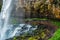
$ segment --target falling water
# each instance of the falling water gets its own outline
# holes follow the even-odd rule
[[[17,26],[13,26],[16,24],[13,25],[12,23],[10,26],[9,21],[9,20],[12,9],[13,9],[15,0],[3,0],[2,11],[1,9],[0,18],[0,40],[5,40],[12,37],[17,36],[24,33],[30,31],[28,32],[32,32],[29,30],[33,30],[37,28],[32,28],[32,26],[30,25],[24,24],[20,24]]]
[[[0,29],[1,32],[0,35],[1,35],[0,40],[4,40],[6,38],[6,35],[5,35],[7,30],[8,30],[8,26],[7,26],[8,25],[8,20],[9,20],[10,14],[12,9],[11,2],[12,2],[12,0],[3,0],[3,6],[2,5],[1,18],[0,19],[2,21],[1,23],[3,24],[3,26],[1,26],[1,30]],[[2,20],[4,20],[2,21]],[[3,21],[4,21],[4,22]],[[3,23],[2,22],[3,22]]]

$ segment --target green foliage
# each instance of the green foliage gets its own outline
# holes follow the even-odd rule
[[[31,37],[27,40],[38,40],[33,37]]]
[[[29,20],[30,21],[37,20],[35,21],[43,20],[47,20],[47,18],[26,18],[25,21]]]
[[[17,40],[15,36],[13,39],[13,40]]]
[[[50,30],[47,29],[47,28],[44,27],[44,25],[38,26],[37,29],[33,31],[33,33],[32,34],[29,34],[29,33],[25,33],[24,34],[17,37],[14,37],[14,40],[40,40],[41,39],[41,40],[44,40],[45,39],[45,40],[49,38],[49,35],[52,35],[50,33],[51,33]],[[48,34],[49,34],[49,35]],[[47,36],[48,35],[48,36]]]
[[[17,24],[19,22],[15,19],[16,18],[12,19],[12,24]]]
[[[43,31],[41,34],[41,38],[43,38],[44,39],[46,35]]]
[[[52,38],[48,39],[51,40],[60,40],[60,29],[58,29],[54,34]]]
[[[52,20],[51,19],[51,23],[52,23],[60,28],[60,21]]]

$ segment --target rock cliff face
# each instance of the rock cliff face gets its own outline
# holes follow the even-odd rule
[[[14,19],[19,23],[24,23],[24,9],[22,8],[23,4],[23,1],[21,0],[20,0],[16,1],[16,3],[14,5],[12,12],[11,11],[11,15],[12,21]]]
[[[26,1],[22,0],[24,1],[20,0],[15,0],[14,4],[13,2],[14,6],[13,9],[11,13],[10,22],[13,20],[14,22],[14,20],[18,22],[19,23],[24,23],[24,9],[21,7],[23,7],[25,3],[24,2]],[[0,8],[2,7],[3,0],[0,0]],[[0,9],[0,10],[1,10],[2,9]]]
[[[0,0],[0,4],[2,4],[2,0]]]

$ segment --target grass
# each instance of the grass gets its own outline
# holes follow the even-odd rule
[[[60,21],[55,20],[51,20],[51,23],[59,27],[60,29]]]
[[[60,40],[60,21],[55,20],[51,20],[51,24],[52,23],[57,26],[58,26],[59,30],[58,28],[57,30],[54,34],[49,40]]]
[[[54,33],[53,37],[52,37],[48,40],[60,40],[60,29],[59,29]]]
[[[48,20],[45,18],[26,18],[25,21],[29,20],[30,21],[35,20],[39,21],[40,20]]]

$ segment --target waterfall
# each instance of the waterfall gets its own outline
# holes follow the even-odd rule
[[[6,35],[5,34],[8,29],[8,26],[7,25],[8,25],[8,20],[9,20],[10,14],[12,9],[11,2],[12,2],[12,0],[3,0],[2,11],[1,11],[1,18],[0,19],[2,22],[1,23],[2,23],[3,27],[1,26],[1,30],[0,29],[1,32],[0,35],[1,35],[0,40],[4,40],[6,38]],[[4,21],[4,23],[2,23]],[[3,21],[2,20],[3,20]]]
[[[9,20],[12,9],[13,9],[15,0],[3,0],[3,3],[0,15],[0,40],[5,40],[12,37],[16,36],[20,36],[19,35],[29,31],[30,33],[31,31],[29,30],[35,30],[37,28],[32,28],[32,26],[28,24],[29,25],[25,24],[19,24],[19,25],[15,27],[15,25],[11,24],[10,26],[9,21]]]

